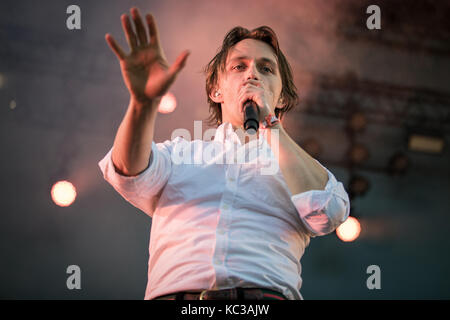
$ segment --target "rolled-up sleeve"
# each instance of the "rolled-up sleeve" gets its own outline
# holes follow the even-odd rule
[[[112,160],[112,148],[98,164],[103,174],[104,179],[111,184],[114,189],[125,199],[133,205],[143,211],[148,215],[152,217],[160,193],[168,181],[171,171],[171,150],[172,142],[167,140],[166,142],[157,144],[152,141],[152,150],[149,162],[149,166],[142,172],[135,176],[125,176],[117,172]]]
[[[328,182],[323,190],[312,190],[293,195],[291,198],[295,206],[302,221],[309,231],[312,237],[324,235],[331,233],[341,224],[346,220],[349,215],[350,209],[350,203],[348,195],[342,183],[337,181],[335,177],[329,170],[324,167],[328,174]]]

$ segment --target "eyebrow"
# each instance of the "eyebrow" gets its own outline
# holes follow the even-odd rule
[[[239,57],[234,57],[229,60],[228,64],[234,61],[239,60],[251,60],[251,58],[247,56],[237,56]],[[270,59],[266,57],[261,57],[263,58],[257,59],[266,62],[270,64],[275,68],[277,65],[277,63],[271,59]]]

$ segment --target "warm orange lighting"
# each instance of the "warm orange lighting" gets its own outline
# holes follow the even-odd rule
[[[3,86],[5,85],[6,80],[5,76],[2,76],[4,75],[0,73],[0,89],[4,87]]]
[[[408,147],[410,150],[414,151],[434,154],[438,154],[442,153],[445,145],[445,141],[443,137],[439,136],[430,136],[418,134],[413,134],[409,136]]]
[[[66,206],[70,206],[74,201],[77,195],[76,190],[72,183],[71,183],[67,181],[60,181],[56,183],[52,187],[51,191],[51,195],[54,202],[59,206],[66,207]]]
[[[336,232],[337,236],[343,241],[346,242],[350,242],[355,240],[359,235],[361,231],[361,227],[359,222],[356,218],[349,216],[346,221],[337,228]]]
[[[158,110],[161,113],[170,113],[174,111],[176,107],[176,99],[174,95],[172,93],[168,92],[162,97],[162,98],[159,105]]]

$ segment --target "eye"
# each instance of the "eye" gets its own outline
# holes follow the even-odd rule
[[[237,70],[239,71],[244,69],[246,67],[242,64],[238,64],[240,65],[237,65],[232,68],[233,70]]]
[[[264,72],[269,73],[273,73],[273,71],[271,67],[267,66],[263,66],[262,69]]]

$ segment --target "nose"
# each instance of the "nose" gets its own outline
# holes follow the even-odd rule
[[[255,80],[259,80],[259,76],[258,71],[254,63],[251,63],[248,68],[247,71],[246,80],[252,79]]]

